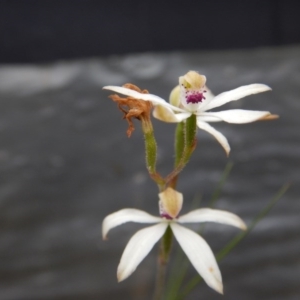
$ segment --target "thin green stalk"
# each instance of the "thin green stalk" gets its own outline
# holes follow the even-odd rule
[[[166,275],[166,269],[171,249],[173,237],[173,235],[172,231],[169,226],[168,226],[166,231],[163,236],[161,240],[161,242],[159,254],[157,272],[156,283],[153,300],[162,300],[164,292],[165,287]]]
[[[175,170],[179,166],[182,160],[184,155],[185,145],[185,122],[179,122],[176,128],[175,135],[175,165],[174,163]],[[173,188],[174,189],[176,189],[177,182],[178,178],[178,174],[177,173],[170,181],[170,182],[169,186]]]
[[[246,231],[242,232],[239,234],[222,249],[217,255],[217,260],[220,261],[238,244],[241,240],[251,232],[254,228],[270,211],[277,203],[280,199],[286,192],[289,188],[290,184],[285,183],[287,184],[283,185],[276,195],[271,200],[264,209],[261,210],[251,223]]]
[[[233,163],[232,162],[228,162],[226,165],[221,177],[220,181],[219,181],[217,186],[213,193],[213,194],[209,202],[209,207],[213,208],[214,207],[216,202],[219,198],[224,185],[233,167]]]
[[[147,128],[143,128],[144,134],[145,143],[146,161],[146,165],[150,176],[157,184],[159,188],[159,190],[162,190],[165,183],[165,182],[161,176],[156,170],[157,150],[157,146],[152,127],[152,125],[150,129],[152,130],[149,130],[149,125]]]
[[[190,264],[186,257],[185,257],[183,252],[181,248],[179,248],[177,252],[177,253],[174,265],[172,267],[172,271],[171,275],[169,279],[169,283],[167,288],[167,292],[165,298],[167,300],[174,300],[178,294],[187,271],[190,265]]]
[[[213,208],[214,208],[216,203],[219,198],[224,185],[232,169],[233,165],[233,163],[232,162],[228,162],[226,165],[221,177],[221,178],[218,183],[217,187],[216,187],[210,200],[209,203],[208,207]],[[204,223],[202,225],[201,223],[198,233],[201,234],[205,231],[204,230],[206,224]]]
[[[193,151],[195,148],[197,127],[196,120],[197,122],[196,115],[192,114],[186,121],[185,128],[185,146],[188,150]],[[188,159],[190,158],[185,158]]]
[[[177,183],[178,175],[186,165],[188,162],[192,154],[196,147],[196,135],[197,131],[196,116],[192,115],[185,121],[184,132],[184,145],[183,152],[181,148],[181,154],[182,152],[181,158],[180,158],[176,156],[175,162],[175,168],[170,174],[166,176],[165,180],[166,184],[169,184],[173,188],[175,188]],[[183,140],[182,135],[179,136],[181,143]],[[179,141],[175,143],[177,144]]]
[[[185,122],[181,122],[177,124],[177,125],[175,133],[175,167],[177,167],[181,160],[183,156],[185,143]]]

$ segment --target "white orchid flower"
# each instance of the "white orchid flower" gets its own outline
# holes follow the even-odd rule
[[[159,194],[160,202],[160,213],[161,217],[151,215],[146,212],[136,209],[123,209],[109,215],[104,219],[102,229],[103,239],[106,239],[108,232],[113,228],[126,222],[147,223],[156,225],[139,230],[129,241],[122,255],[117,272],[117,277],[119,282],[130,276],[141,262],[151,250],[156,242],[161,238],[169,225],[178,242],[194,267],[208,285],[219,293],[223,293],[222,277],[220,271],[213,253],[206,241],[198,234],[189,229],[178,224],[185,223],[213,222],[230,225],[246,230],[246,225],[239,217],[232,213],[220,210],[206,208],[194,210],[184,215],[177,217],[182,207],[183,198],[182,194],[170,188]]]
[[[142,94],[123,87],[113,86],[105,86],[103,89],[111,90],[140,100],[151,101],[155,107],[153,113],[156,118],[166,122],[180,122],[188,118],[193,114],[197,116],[197,127],[206,131],[214,136],[224,149],[227,155],[229,155],[230,147],[226,137],[220,132],[207,123],[212,122],[218,122],[223,121],[236,124],[248,123],[260,120],[273,119],[279,117],[267,111],[256,111],[250,110],[234,109],[217,112],[208,112],[210,110],[223,105],[229,102],[238,100],[247,96],[271,90],[271,88],[263,84],[252,84],[240,87],[230,91],[224,92],[214,97],[205,85],[206,81],[206,77],[194,71],[189,71],[186,75],[179,77],[179,85],[171,92],[170,99],[171,104],[167,102],[163,99],[155,95],[149,94]]]

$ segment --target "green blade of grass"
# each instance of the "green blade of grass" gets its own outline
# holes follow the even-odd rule
[[[224,185],[233,167],[233,163],[232,162],[228,162],[225,167],[220,180],[219,180],[218,184],[213,193],[209,202],[208,207],[213,208],[214,208],[217,201],[218,201]],[[198,233],[201,234],[205,231],[204,230],[206,224],[204,223],[202,224],[201,224],[199,228]]]
[[[215,190],[214,191],[212,196],[209,202],[209,207],[213,208],[215,205],[220,196],[221,192],[226,181],[233,167],[233,163],[232,162],[228,162],[226,165],[221,177],[221,178]]]

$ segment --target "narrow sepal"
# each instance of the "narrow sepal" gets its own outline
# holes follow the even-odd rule
[[[167,222],[163,222],[153,226],[140,230],[132,236],[127,245],[122,255],[117,271],[117,277],[119,282],[124,280],[132,274],[140,263],[147,255],[151,250],[155,244],[162,236],[166,230],[168,224]]]
[[[207,123],[202,121],[200,120],[202,119],[197,118],[197,126],[201,129],[206,131],[209,133],[214,136],[224,149],[227,155],[228,156],[230,152],[230,147],[226,137],[220,132],[215,129]]]
[[[146,223],[156,223],[161,221],[161,218],[151,215],[141,210],[135,209],[131,209],[127,208],[129,209],[123,209],[113,213],[105,217],[102,224],[102,233],[103,239],[106,239],[108,232],[113,228],[127,222]]]
[[[214,97],[211,101],[207,102],[207,105],[203,105],[202,109],[205,111],[221,106],[229,102],[238,100],[252,94],[255,94],[271,90],[271,88],[266,85],[262,84],[249,84],[251,85],[242,86],[233,90],[228,91],[220,94]]]
[[[230,225],[237,227],[243,230],[246,230],[247,226],[241,218],[234,214],[233,213],[221,210],[207,208],[203,208],[201,209],[197,209],[179,217],[178,220],[179,223],[187,223],[210,222],[214,222],[223,224]]]
[[[171,228],[176,239],[189,259],[191,263],[206,283],[212,288],[218,292],[222,294],[223,290],[222,279],[220,271],[213,253],[210,247],[202,237],[191,230],[183,227],[175,223],[171,223]]]
[[[255,111],[249,110],[235,109],[231,109],[233,110],[228,110],[217,112],[210,112],[204,113],[200,116],[207,117],[209,117],[213,118],[220,119],[220,121],[224,121],[230,123],[239,124],[248,123],[260,120],[267,119],[270,115],[271,117],[271,113],[267,111]]]
[[[181,112],[185,112],[185,111],[177,107],[173,106],[160,97],[157,96],[152,94],[146,94],[140,93],[136,91],[123,87],[115,86],[104,86],[103,89],[108,90],[110,90],[121,94],[126,95],[133,98],[141,100],[150,101],[155,105],[159,105],[159,104],[164,106],[169,107],[175,111]]]

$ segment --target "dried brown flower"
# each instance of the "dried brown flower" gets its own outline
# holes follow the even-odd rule
[[[152,106],[153,106],[151,102],[137,99],[130,97],[121,97],[115,94],[108,97],[118,104],[118,108],[124,113],[123,119],[126,119],[129,125],[127,132],[127,136],[130,137],[135,128],[133,123],[132,118],[135,118],[143,122],[143,129],[147,129],[147,128],[152,130],[152,127],[150,119],[150,114]],[[123,87],[136,91],[140,93],[146,94],[150,93],[146,90],[142,90],[133,84],[128,83],[123,85]]]

